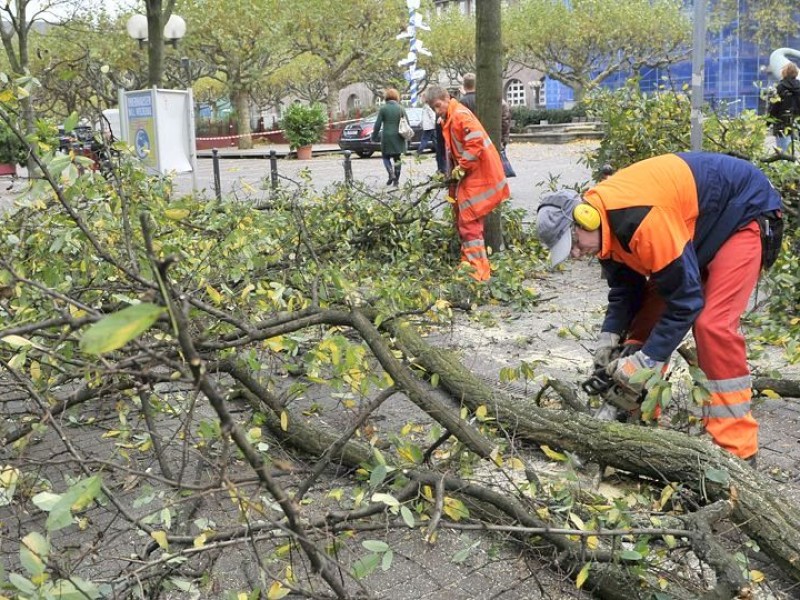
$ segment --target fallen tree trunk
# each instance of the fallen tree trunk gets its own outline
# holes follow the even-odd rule
[[[439,374],[439,384],[473,411],[483,404],[497,420],[514,429],[517,437],[535,443],[555,446],[614,467],[667,482],[682,482],[709,500],[729,499],[733,504],[731,519],[793,578],[800,580],[800,507],[774,492],[774,483],[735,457],[701,438],[693,438],[679,432],[597,420],[574,411],[542,409],[530,400],[512,398],[488,386],[469,371],[451,353],[428,345],[407,322],[393,321],[384,324],[404,351],[430,373]],[[708,479],[712,468],[715,475],[720,472],[729,479],[724,485]]]

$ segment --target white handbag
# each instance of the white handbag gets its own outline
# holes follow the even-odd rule
[[[411,140],[414,136],[414,131],[410,125],[405,115],[403,115],[400,120],[398,130],[400,136],[406,140]]]

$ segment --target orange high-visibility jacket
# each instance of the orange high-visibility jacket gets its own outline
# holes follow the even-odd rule
[[[451,98],[448,108],[446,119],[441,128],[453,163],[451,167],[460,166],[467,173],[457,186],[456,199],[458,203],[459,219],[468,222],[482,218],[510,196],[510,192],[499,154],[486,131],[474,114],[456,100]]]

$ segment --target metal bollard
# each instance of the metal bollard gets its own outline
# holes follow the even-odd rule
[[[272,149],[270,152],[270,166],[271,186],[272,190],[276,190],[278,186],[278,178],[277,159],[277,155],[276,150]]]
[[[349,150],[344,151],[344,159],[343,163],[344,167],[345,185],[352,185],[353,177],[351,158],[351,154],[353,153]]]
[[[215,195],[217,200],[221,200],[222,193],[221,186],[220,176],[219,157],[219,153],[217,148],[212,148],[212,154],[213,172]]]

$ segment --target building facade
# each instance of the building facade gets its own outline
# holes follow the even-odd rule
[[[706,44],[704,91],[705,100],[712,106],[725,108],[734,114],[746,109],[764,111],[762,90],[774,85],[776,81],[767,70],[770,53],[776,48],[760,48],[745,36],[740,35],[737,18],[729,27],[715,34],[708,33]],[[529,69],[521,69],[516,73],[511,73],[504,81],[504,96],[511,105],[524,105],[530,108],[570,108],[574,101],[571,88]],[[634,75],[640,76],[642,90],[648,92],[655,91],[664,87],[679,90],[691,85],[691,60],[686,60],[667,67],[642,69],[638,73],[619,72],[605,80],[602,85],[608,88],[617,88]],[[463,14],[474,14],[477,0],[433,0],[437,10],[458,10]],[[787,39],[781,47],[800,48],[800,26],[797,35]],[[740,16],[747,10],[746,2],[741,2],[738,8]]]

